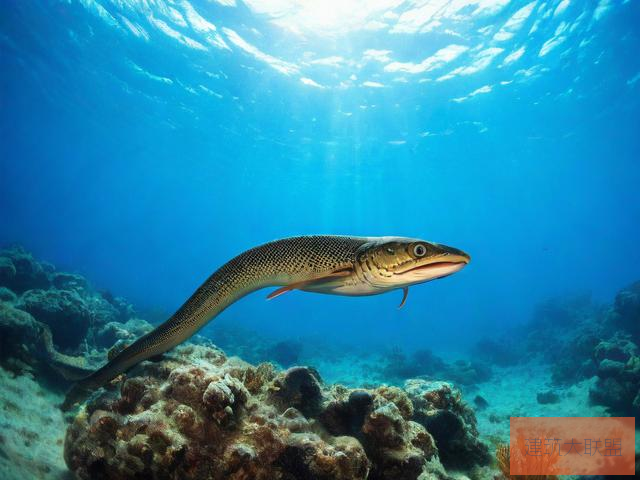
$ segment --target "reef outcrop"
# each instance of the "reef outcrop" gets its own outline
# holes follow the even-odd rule
[[[613,323],[631,334],[636,342],[640,342],[640,281],[638,281],[620,291],[615,298],[612,315]]]
[[[445,467],[457,470],[466,470],[477,465],[485,465],[489,463],[491,457],[487,446],[478,439],[478,434],[476,418],[473,409],[463,401],[461,392],[448,382],[415,379],[407,381],[405,387],[412,402],[415,410],[414,417],[433,437],[437,446],[440,459]]]
[[[125,379],[113,382],[78,413],[68,430],[65,441],[65,461],[78,478],[293,479],[405,479],[448,478],[441,457],[450,468],[463,469],[488,464],[487,447],[478,440],[473,411],[462,402],[459,392],[448,384],[426,385],[417,381],[408,386],[409,390],[384,386],[373,389],[349,389],[339,385],[325,386],[316,371],[306,367],[294,367],[278,373],[270,363],[253,366],[235,358],[229,358],[212,346],[183,345],[160,362],[141,364]]]
[[[403,381],[414,377],[425,376],[436,378],[446,379],[460,385],[468,386],[488,381],[492,374],[490,365],[482,361],[460,359],[450,363],[445,361],[429,350],[425,349],[418,350],[409,356],[399,349],[395,348],[387,352],[385,356],[385,363],[381,372],[381,377],[394,379]]]
[[[598,363],[597,374],[597,383],[589,391],[590,402],[605,406],[613,415],[624,416],[640,416],[640,350],[636,344],[632,342],[629,335],[617,334],[609,340],[600,342],[595,348],[594,357]]]
[[[511,329],[495,339],[485,339],[478,342],[475,349],[483,358],[498,359],[506,364],[527,364],[535,368],[545,367],[551,374],[551,382],[554,388],[567,389],[584,381],[590,384],[582,390],[589,398],[583,398],[586,403],[605,407],[611,415],[624,416],[637,416],[640,412],[640,312],[640,281],[619,290],[612,305],[595,303],[588,294],[550,300],[538,307],[531,321],[523,326]],[[537,401],[541,404],[556,403],[562,399],[551,390],[537,393]],[[518,349],[506,347],[516,345]],[[497,347],[497,353],[490,350]]]
[[[100,293],[92,288],[84,277],[76,274],[57,271],[53,265],[35,260],[33,256],[20,247],[0,250],[0,350],[0,364],[17,373],[24,371],[38,372],[55,380],[74,380],[85,375],[105,358],[107,350],[119,340],[132,340],[151,328],[148,323],[135,318],[135,310],[124,299],[114,297],[107,292]]]

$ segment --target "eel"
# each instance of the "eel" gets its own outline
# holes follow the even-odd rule
[[[274,298],[292,290],[339,295],[361,296],[378,294],[397,289],[403,289],[402,307],[406,300],[409,286],[450,275],[464,267],[470,260],[469,255],[458,249],[423,240],[401,237],[366,237],[315,235],[286,238],[270,242],[245,251],[225,264],[212,274],[169,319],[125,348],[101,368],[72,386],[61,408],[67,411],[94,390],[143,361],[158,356],[189,338],[229,306],[247,294],[269,286],[280,287],[267,297]]]

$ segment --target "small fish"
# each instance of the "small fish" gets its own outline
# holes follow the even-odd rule
[[[460,270],[470,261],[469,255],[458,249],[426,241],[402,237],[361,237],[316,235],[286,238],[270,242],[242,253],[214,272],[168,320],[116,354],[101,368],[77,383],[69,392],[62,406],[63,410],[67,410],[93,390],[98,388],[142,361],[158,356],[186,340],[230,305],[249,293],[270,286],[280,287],[268,295],[269,300],[293,290],[339,295],[360,296],[379,294],[398,289],[404,290],[400,308],[405,304],[410,286],[447,276]]]

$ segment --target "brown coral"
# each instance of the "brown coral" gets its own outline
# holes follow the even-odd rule
[[[417,404],[402,388],[382,387],[372,390],[324,386],[313,369],[298,367],[276,374],[268,364],[254,367],[236,359],[229,359],[210,347],[189,345],[178,348],[159,363],[145,362],[132,371],[132,376],[121,381],[120,387],[103,392],[80,412],[68,430],[65,443],[65,461],[79,479],[173,478],[218,480],[281,479],[373,479],[415,480],[426,475],[444,476],[435,439],[418,420],[432,411],[445,412],[463,423],[474,421],[462,404],[458,393],[450,388],[431,388],[417,397]],[[468,425],[463,431],[470,436]]]

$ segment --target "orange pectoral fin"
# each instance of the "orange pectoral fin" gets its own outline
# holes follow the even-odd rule
[[[286,293],[290,291],[300,287],[305,282],[299,282],[301,283],[288,285],[281,287],[267,295],[267,299],[270,300]]]
[[[267,299],[270,300],[286,293],[293,290],[303,288],[307,286],[329,280],[333,278],[340,277],[348,276],[352,273],[352,269],[341,269],[343,270],[338,270],[327,275],[324,275],[314,279],[294,283],[281,287],[267,295]]]

